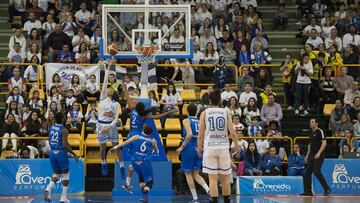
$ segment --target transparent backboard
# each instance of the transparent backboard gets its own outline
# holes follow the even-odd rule
[[[114,44],[118,47],[119,51],[114,57],[117,58],[135,58],[139,54],[136,49],[136,45],[158,45],[160,49],[156,54],[157,58],[191,58],[193,45],[191,38],[190,5],[118,5],[104,4],[102,7],[102,36],[100,52],[102,58],[108,58],[112,57],[108,52],[108,47]]]

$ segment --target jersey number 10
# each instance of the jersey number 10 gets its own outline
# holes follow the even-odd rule
[[[210,125],[210,131],[216,131],[214,130],[221,131],[225,130],[225,119],[226,118],[222,117],[213,118],[215,117],[210,117],[209,116],[208,121]]]

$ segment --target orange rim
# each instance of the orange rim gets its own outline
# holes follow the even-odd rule
[[[148,46],[146,46],[138,45],[140,46],[136,46],[136,50],[143,55],[150,55],[154,53],[160,49],[159,46],[152,45]]]

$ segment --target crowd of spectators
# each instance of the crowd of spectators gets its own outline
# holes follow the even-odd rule
[[[240,139],[241,153],[233,155],[234,160],[242,161],[245,175],[282,175],[281,161],[289,161],[288,175],[304,175],[304,158],[301,154],[299,145],[295,144],[293,152],[287,151],[290,143],[282,140],[282,127],[283,111],[273,90],[272,70],[261,65],[273,62],[262,15],[255,0],[227,1],[198,0],[180,1],[150,1],[159,4],[191,4],[191,37],[194,41],[194,57],[190,59],[168,59],[157,62],[169,65],[165,67],[156,67],[157,83],[168,83],[165,94],[159,99],[157,89],[149,92],[153,113],[175,109],[181,109],[183,102],[175,83],[197,83],[212,82],[225,77],[223,84],[216,83],[215,88],[223,89],[221,96],[224,102],[222,106],[231,113],[238,136],[261,137],[256,139]],[[346,64],[359,64],[360,22],[356,8],[350,5],[360,1],[318,1],[302,0],[296,2],[298,6],[298,20],[297,25],[302,26],[301,33],[305,46],[299,50],[299,56],[293,56],[289,53],[285,54],[285,59],[280,68],[288,110],[294,110],[295,115],[321,112],[324,104],[335,103],[336,107],[331,113],[329,128],[334,136],[341,136],[350,139],[354,136],[360,136],[360,93],[358,89],[360,77],[358,67],[347,68]],[[99,41],[102,36],[101,17],[101,1],[79,0],[10,0],[9,13],[9,21],[13,22],[13,16],[21,16],[21,25],[14,25],[14,34],[9,40],[9,61],[14,64],[28,62],[39,64],[55,62],[64,63],[98,63]],[[0,81],[8,81],[9,95],[6,101],[7,108],[2,132],[3,136],[11,139],[12,150],[22,152],[27,150],[26,157],[45,156],[50,148],[47,140],[35,140],[18,141],[12,138],[20,136],[25,137],[47,136],[48,129],[54,123],[54,113],[61,111],[66,117],[66,127],[78,133],[84,124],[94,130],[98,115],[96,102],[100,95],[100,87],[96,81],[101,79],[92,74],[87,82],[81,81],[77,75],[72,76],[70,84],[64,84],[58,74],[54,74],[48,91],[42,92],[35,83],[38,77],[38,67],[30,64],[28,67],[16,66],[10,68],[0,67]],[[109,83],[113,90],[113,99],[121,102],[125,99],[122,88],[126,88],[131,98],[139,96],[139,79],[130,75],[118,79],[115,72],[109,75]],[[254,66],[241,68],[237,82],[231,70],[219,71],[214,78],[214,70],[187,66],[174,66],[170,64],[216,64],[218,69],[227,64],[254,64]],[[108,43],[115,44],[122,50],[128,49],[131,44],[113,23],[108,23]],[[285,5],[280,3],[272,21],[274,29],[287,30],[290,22]],[[172,29],[168,38],[164,39],[171,43],[184,43],[184,22]],[[170,29],[172,20],[160,15],[152,16],[152,27],[161,29],[164,34]],[[115,20],[124,24],[125,28],[142,28],[139,18],[129,18],[129,16],[114,15]],[[201,97],[198,106],[198,114],[210,105],[208,96],[214,87],[210,85]],[[340,152],[360,150],[358,142],[348,143],[343,141],[339,143]],[[124,104],[122,122],[126,123],[128,110]],[[143,1],[125,0],[126,4],[143,3]],[[9,140],[3,139],[2,150],[6,149]],[[120,80],[124,80],[125,87],[121,86]],[[281,139],[266,139],[273,136]],[[236,81],[237,87],[230,86]]]

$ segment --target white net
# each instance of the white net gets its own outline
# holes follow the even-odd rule
[[[137,57],[140,64],[153,63],[155,62],[156,56],[157,51],[160,49],[158,45],[140,45],[135,47],[138,53]]]

